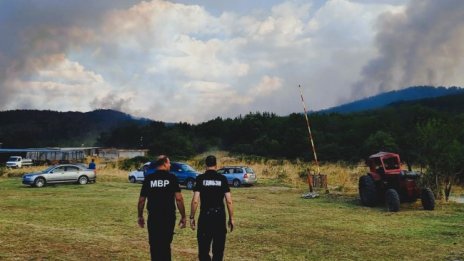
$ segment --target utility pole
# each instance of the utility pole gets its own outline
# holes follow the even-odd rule
[[[309,135],[309,140],[311,145],[316,167],[317,174],[311,175],[311,174],[308,168],[307,179],[309,188],[309,192],[301,196],[304,198],[314,198],[320,196],[316,193],[312,191],[314,186],[319,187],[323,187],[326,189],[326,193],[328,193],[327,182],[327,175],[321,174],[319,164],[313,139],[311,130],[307,111],[303,96],[301,85],[298,85],[299,87],[301,99],[304,110],[304,115],[306,120],[308,133]]]
[[[312,150],[314,157],[314,158],[316,165],[317,173],[320,174],[319,162],[318,161],[315,147],[313,139],[309,121],[307,113],[306,107],[303,96],[301,85],[299,85],[301,100],[303,105],[305,118],[306,119],[307,127],[309,135],[310,144],[312,145]]]

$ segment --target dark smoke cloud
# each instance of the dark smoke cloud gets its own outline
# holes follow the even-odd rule
[[[378,33],[376,37],[376,43],[379,53],[378,57],[370,61],[362,70],[362,78],[353,88],[353,99],[378,93],[415,85],[452,85],[460,83],[453,82],[464,57],[464,1],[454,0],[411,0],[403,13],[387,13],[380,16],[378,23]]]

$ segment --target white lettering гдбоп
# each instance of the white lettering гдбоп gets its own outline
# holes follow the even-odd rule
[[[204,180],[203,183],[204,186],[221,186],[222,184],[222,182],[218,180]]]

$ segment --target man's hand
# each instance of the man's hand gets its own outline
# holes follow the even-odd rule
[[[234,223],[233,219],[230,218],[228,222],[228,227],[229,225],[230,232],[232,232],[234,228]]]
[[[143,216],[138,218],[138,223],[139,227],[144,228],[145,222]]]
[[[195,230],[196,226],[194,217],[193,219],[190,219],[190,226],[192,230]]]
[[[184,217],[182,217],[179,223],[179,227],[182,229],[186,227],[186,218]]]

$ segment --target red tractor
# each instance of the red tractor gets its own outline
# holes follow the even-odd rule
[[[402,170],[400,167],[400,158],[398,154],[386,152],[380,152],[370,156],[366,162],[370,169],[367,175],[361,176],[359,180],[359,193],[362,205],[373,207],[381,202],[385,202],[388,211],[395,212],[399,211],[400,206],[400,202],[414,202],[419,198],[421,198],[422,205],[425,210],[433,210],[435,206],[435,199],[432,191],[428,188],[420,189],[418,182],[421,176],[419,173]]]

